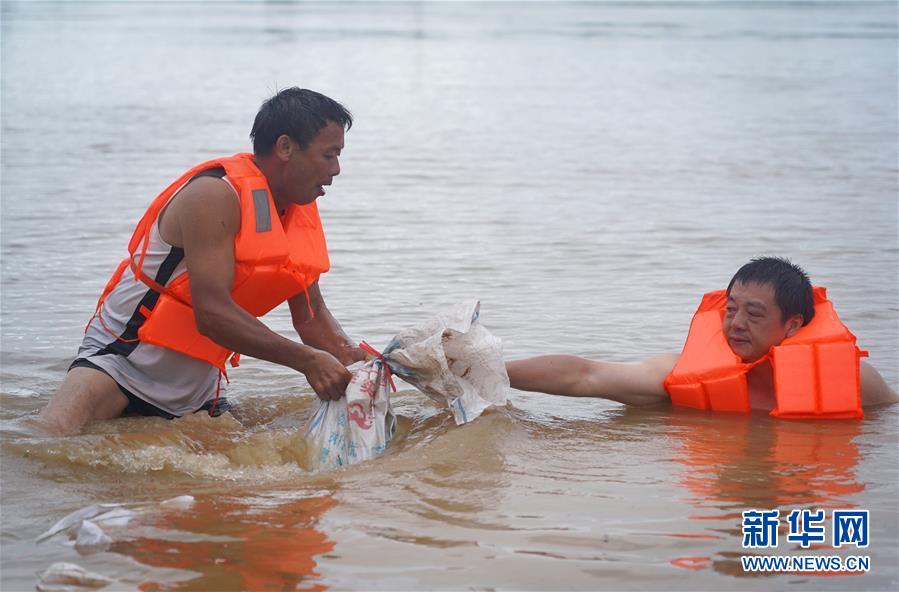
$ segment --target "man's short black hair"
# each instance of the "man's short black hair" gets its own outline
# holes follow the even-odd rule
[[[253,142],[254,153],[258,156],[266,155],[271,152],[278,137],[286,134],[296,142],[302,150],[308,148],[316,135],[330,121],[340,124],[347,130],[351,128],[353,120],[350,112],[341,104],[326,96],[311,90],[292,87],[281,91],[263,103],[254,121],[250,136]]]
[[[775,257],[762,257],[753,259],[738,270],[731,280],[727,288],[728,295],[737,280],[743,284],[773,285],[775,302],[780,309],[782,322],[797,314],[803,315],[803,326],[808,324],[815,315],[812,285],[805,271],[785,258]]]

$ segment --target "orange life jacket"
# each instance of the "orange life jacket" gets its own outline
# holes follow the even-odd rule
[[[195,320],[187,272],[180,275],[163,287],[141,271],[150,237],[150,232],[160,213],[177,191],[196,175],[205,170],[222,167],[238,191],[240,207],[240,228],[234,240],[234,280],[231,295],[235,303],[256,317],[262,316],[289,298],[307,290],[330,266],[323,230],[315,203],[290,206],[283,217],[279,217],[266,178],[254,163],[252,154],[238,154],[203,163],[191,169],[174,182],[154,200],[138,224],[129,244],[129,257],[122,261],[101,295],[97,308],[100,320],[103,301],[120,280],[125,268],[130,267],[136,277],[161,295],[152,309],[140,308],[145,320],[138,331],[136,340],[168,348],[209,363],[223,371],[232,352],[199,333]],[[231,363],[236,365],[236,354]]]
[[[776,406],[771,412],[772,416],[787,418],[863,418],[860,393],[859,358],[868,355],[856,346],[856,338],[840,321],[823,287],[814,287],[815,315],[811,322],[770,350],[764,357],[752,363],[743,363],[730,348],[722,329],[727,297],[724,290],[706,293],[694,316],[682,354],[664,383],[674,405],[716,411],[750,412],[747,371],[770,358],[773,371]]]

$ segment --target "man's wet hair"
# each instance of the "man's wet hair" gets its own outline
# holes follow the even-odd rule
[[[278,137],[285,134],[292,138],[304,150],[309,147],[317,133],[331,121],[341,125],[345,130],[349,130],[353,122],[351,113],[340,103],[326,96],[311,90],[292,87],[281,91],[263,103],[254,121],[250,136],[253,143],[254,153],[258,156],[269,154],[272,150]]]
[[[738,281],[743,284],[773,285],[775,302],[780,309],[782,322],[797,314],[803,315],[803,326],[807,325],[815,315],[812,286],[808,276],[803,269],[784,258],[776,257],[762,257],[753,259],[738,270],[731,280],[727,288],[728,296],[732,287]]]

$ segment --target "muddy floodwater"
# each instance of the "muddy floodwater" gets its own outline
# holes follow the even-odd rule
[[[109,590],[468,590],[896,590],[899,579],[899,407],[869,410],[862,421],[802,422],[625,406],[511,391],[508,404],[463,427],[408,384],[393,396],[399,430],[387,453],[377,460],[329,473],[309,471],[302,432],[315,400],[302,374],[245,357],[226,390],[236,409],[223,417],[131,418],[95,424],[78,437],[54,438],[35,431],[32,422],[70,365],[94,305],[145,206],[172,180],[199,161],[250,149],[248,134],[258,106],[276,88],[295,85],[316,89],[344,102],[355,114],[336,182],[319,202],[333,265],[320,284],[329,306],[350,336],[383,348],[396,332],[466,298],[481,299],[481,321],[502,340],[509,359],[555,351],[621,362],[680,348],[702,292],[724,287],[737,267],[755,255],[784,255],[802,265],[828,294],[876,368],[895,389],[899,365],[897,209],[896,4],[891,2],[511,3],[2,3],[2,178],[0,182],[0,510],[3,590],[34,590],[39,572],[66,561],[109,579]],[[788,544],[785,516],[796,509],[866,509],[871,515],[868,548]],[[869,556],[871,569],[863,575],[747,574],[739,558],[747,553]],[[97,548],[75,548],[65,535],[35,540],[67,514],[94,504],[118,504],[131,520],[103,527],[111,541]],[[780,509],[782,520],[778,549],[743,550],[742,511]],[[285,306],[262,320],[283,335],[294,335]],[[191,495],[193,503],[162,503]]]

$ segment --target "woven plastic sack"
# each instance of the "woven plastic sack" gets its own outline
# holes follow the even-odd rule
[[[353,376],[346,390],[346,396],[336,401],[318,401],[318,405],[308,423],[306,429],[307,448],[311,456],[309,460],[312,468],[331,469],[373,458],[383,453],[395,433],[397,422],[390,403],[390,388],[383,362],[378,358],[364,363],[360,362],[349,367]]]

